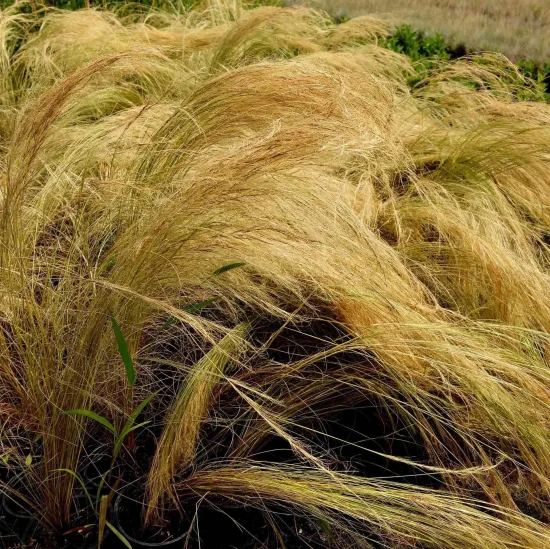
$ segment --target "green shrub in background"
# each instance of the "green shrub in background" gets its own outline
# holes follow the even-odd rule
[[[414,85],[416,81],[421,80],[424,72],[433,66],[433,61],[456,59],[472,53],[464,44],[453,45],[446,40],[444,36],[438,33],[431,35],[415,29],[410,25],[405,24],[395,28],[390,35],[381,39],[379,45],[408,56],[416,63],[418,74],[409,84]],[[543,65],[534,61],[522,60],[517,64],[521,74],[533,80],[536,87],[531,94],[527,89],[525,94],[519,94],[518,98],[524,100],[532,99],[538,93],[543,93],[547,101],[550,102],[550,61]],[[334,20],[336,24],[346,23],[349,19],[345,14],[335,15]]]
[[[518,62],[518,66],[522,74],[532,79],[540,85],[545,91],[548,96],[550,93],[550,60],[544,65],[532,61],[522,60]],[[548,97],[549,101],[550,97]]]
[[[425,58],[450,59],[451,55],[447,44],[444,37],[440,34],[436,34],[432,36],[426,35],[421,31],[415,30],[409,25],[403,25],[395,29],[391,35],[382,39],[380,45],[399,53],[405,54],[410,57],[413,61],[418,61]]]
[[[447,60],[459,58],[471,52],[462,44],[454,46],[447,42],[444,36],[440,34],[428,35],[421,31],[413,29],[410,25],[403,25],[396,28],[389,36],[382,39],[379,44],[392,50],[409,56],[413,61],[418,62],[417,67],[420,75],[431,66],[431,61]],[[537,89],[532,91],[542,93],[550,103],[550,61],[544,65],[532,61],[522,60],[517,63],[521,74],[533,80]],[[517,97],[523,100],[531,100],[528,91],[525,96]]]

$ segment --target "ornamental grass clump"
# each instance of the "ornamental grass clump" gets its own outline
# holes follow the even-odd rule
[[[114,456],[112,436],[88,412],[98,414],[119,434],[130,419],[142,428],[130,432],[116,452],[123,492],[140,486],[143,525],[163,526],[166,513],[179,507],[191,542],[201,535],[197,518],[205,507],[221,514],[254,508],[267,524],[262,543],[283,547],[287,529],[299,538],[287,514],[311,526],[308,537],[320,546],[471,549],[540,548],[549,545],[550,453],[550,105],[536,101],[536,90],[505,57],[489,54],[433,63],[417,78],[411,60],[377,45],[388,27],[370,17],[336,26],[326,14],[306,8],[249,7],[218,2],[187,11],[82,10],[71,12],[17,3],[0,13],[0,429],[6,493],[11,474],[25,479],[25,498],[39,520],[45,548],[73,527],[81,464],[100,446]],[[120,341],[124,341],[124,363],[136,368],[132,380],[121,364]]]

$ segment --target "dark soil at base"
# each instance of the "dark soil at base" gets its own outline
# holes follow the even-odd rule
[[[284,546],[290,549],[322,549],[329,546],[330,531],[326,525],[279,508],[251,508],[231,500],[218,497],[194,498],[184,502],[181,509],[169,515],[169,526],[163,530],[142,531],[142,506],[136,502],[142,497],[142,487],[162,425],[158,422],[136,436],[136,454],[124,463],[117,463],[116,471],[123,476],[122,491],[118,504],[113,500],[109,519],[132,538],[140,539],[147,543],[169,542],[181,537],[179,541],[166,546],[193,549],[275,549]],[[383,417],[381,408],[370,401],[354,401],[352,407],[344,404],[326,416],[313,410],[311,427],[316,428],[315,418],[321,418],[322,427],[316,441],[349,470],[362,477],[384,477],[424,486],[437,487],[441,481],[436,476],[424,474],[411,466],[384,458],[381,454],[404,457],[421,462],[427,460],[422,444],[414,439],[414,434],[395,417]],[[76,499],[78,506],[66,534],[54,538],[47,536],[32,518],[14,517],[2,507],[0,519],[0,547],[8,549],[85,549],[97,547],[97,528],[93,526],[79,532],[78,527],[98,522],[82,496]],[[325,342],[345,339],[346,335],[333,325],[323,322],[313,322],[304,326],[283,329],[277,339],[265,352],[266,360],[284,364],[319,351]],[[94,492],[97,488],[98,478],[110,467],[109,448],[99,440],[94,440],[81,463],[80,473]],[[252,458],[271,463],[292,463],[294,456],[286,441],[273,436],[256,449]],[[347,361],[357,361],[359,357],[343,353],[314,366],[311,372],[323,372]],[[255,331],[254,345],[260,345],[282,325],[267,323]],[[101,546],[106,549],[117,549],[125,546],[110,531]],[[226,446],[223,436],[215,431],[203,433],[210,441],[217,437],[221,456]],[[132,542],[134,549],[147,546]],[[10,480],[4,468],[2,480]],[[165,372],[168,383],[171,379],[170,372]],[[378,546],[373,532],[373,546]]]

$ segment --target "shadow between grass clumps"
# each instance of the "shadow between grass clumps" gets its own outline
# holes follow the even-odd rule
[[[309,413],[291,433],[298,439],[310,440],[315,432],[314,443],[331,457],[335,468],[348,470],[362,477],[381,477],[425,487],[436,488],[442,484],[438,474],[424,472],[418,468],[387,457],[392,456],[422,463],[428,460],[423,444],[396,414],[392,415],[390,411],[364,399],[357,401],[352,398],[350,402],[323,402],[309,407]],[[259,510],[228,499],[216,496],[204,500],[186,501],[183,506],[187,522],[198,521],[199,528],[191,536],[196,546],[207,549],[242,547],[254,547],[279,548],[282,540],[286,546],[294,549],[328,547],[330,534],[326,524],[277,508]],[[286,324],[280,320],[265,320],[256,324],[250,338],[254,348],[262,349],[262,353],[255,362],[257,368],[267,368],[275,364],[286,366],[331,348],[336,343],[350,342],[350,336],[335,323],[323,320],[314,320],[297,324]],[[375,370],[377,366],[374,356],[364,352],[344,351],[323,358],[309,365],[303,375],[305,379],[321,378],[328,373],[367,360]],[[290,464],[296,462],[295,453],[286,440],[280,436],[270,435],[259,444],[248,457],[253,461],[276,464]],[[211,459],[224,458],[234,433],[211,425],[205,428],[202,439],[216,441],[217,454]],[[382,547],[382,540],[372,531],[369,537],[373,547]],[[215,528],[200,528],[201,523],[205,525],[221,525]],[[229,402],[220,405],[221,410],[231,406]],[[266,519],[266,512],[272,517],[271,521]]]
[[[327,547],[331,530],[322,522],[262,503],[256,508],[239,501],[219,496],[189,497],[167,514],[168,526],[160,530],[151,529],[145,533],[141,529],[141,514],[145,480],[163,425],[163,418],[157,416],[161,408],[145,409],[145,418],[155,420],[138,432],[135,441],[135,455],[123,450],[114,468],[124,480],[109,517],[135,547],[160,546],[154,544],[165,543],[167,547],[185,546],[191,549],[274,548],[281,547],[281,542],[294,549]],[[416,468],[384,456],[401,457],[420,462],[427,460],[421,441],[415,440],[414,435],[397,417],[391,417],[387,408],[382,409],[374,403],[364,400],[350,404],[344,401],[312,406],[293,433],[296,437],[311,440],[311,432],[315,433],[314,440],[333,461],[337,469],[345,468],[362,477],[384,477],[421,486],[437,487],[441,482],[435,475],[423,473]],[[344,342],[350,339],[336,324],[320,320],[286,326],[282,321],[264,321],[257,324],[250,338],[254,348],[263,349],[256,362],[258,368],[290,364],[327,349],[336,342]],[[102,474],[108,471],[110,465],[109,440],[99,427],[93,430],[80,463],[79,472],[89,489],[96,490]],[[73,504],[73,526],[55,541],[47,541],[63,549],[97,547],[97,530],[92,528],[84,535],[78,531],[78,525],[92,522],[93,513],[87,513],[84,492],[78,492]],[[253,450],[249,458],[262,463],[289,464],[296,462],[296,457],[288,442],[280,436],[268,435]],[[376,367],[375,359],[349,350],[320,359],[309,365],[303,375],[312,379],[359,361],[372,361],[372,368]],[[1,525],[9,547],[33,543],[35,539],[41,540],[42,534],[34,521],[6,517]],[[201,439],[214,442],[209,448],[209,461],[227,457],[234,432],[214,423],[204,425]],[[164,365],[164,375],[158,376],[159,402],[163,399],[163,392],[174,392],[186,377],[170,366]],[[114,535],[108,534],[101,547],[114,549],[125,546]],[[170,353],[180,353],[186,341],[176,338],[168,343]],[[5,467],[2,471],[3,479],[11,480]],[[377,546],[376,535],[372,533],[373,546]],[[227,406],[240,405],[228,399]],[[134,539],[140,539],[145,543],[136,543]]]

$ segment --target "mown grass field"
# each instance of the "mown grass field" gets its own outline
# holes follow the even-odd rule
[[[327,14],[304,7],[286,8],[214,0],[195,6],[117,4],[108,9],[65,10],[21,1],[0,11],[0,542],[12,549],[167,546],[193,548],[540,549],[550,545],[550,108],[540,87],[499,52],[451,59],[440,55],[415,59],[399,52],[389,23],[367,15],[338,24]]]
[[[544,64],[550,61],[550,4],[544,0],[392,0],[314,0],[310,5],[323,9],[336,16],[355,17],[369,14],[389,20],[397,24],[409,24],[416,28],[432,33],[442,33],[454,44],[463,44],[472,49],[502,52],[513,60],[528,59]],[[289,0],[289,4],[302,3],[296,0]]]

